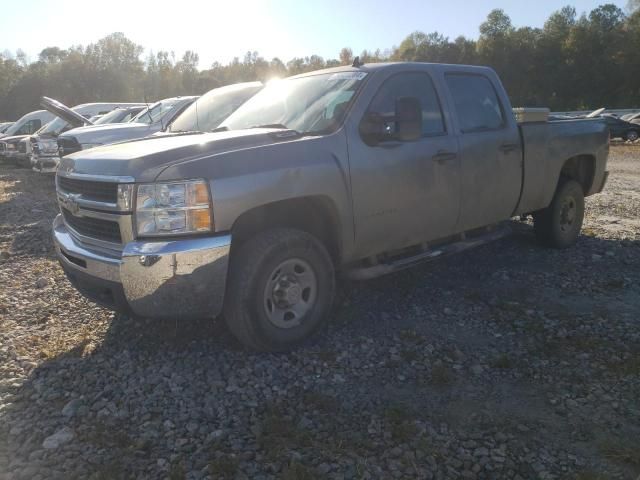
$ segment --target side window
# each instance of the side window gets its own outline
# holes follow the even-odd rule
[[[394,116],[396,99],[400,97],[416,97],[421,101],[423,124],[423,135],[427,136],[443,134],[446,130],[439,100],[434,86],[430,76],[424,73],[413,72],[397,74],[386,80],[374,98],[369,107],[368,111],[378,113],[384,116]]]
[[[40,129],[42,125],[40,119],[35,119],[30,122],[31,124],[30,129],[30,133],[34,133],[39,129]]]
[[[467,74],[446,74],[446,82],[452,96],[460,125],[463,133],[500,129],[505,124],[503,111],[495,90],[489,79],[481,75]]]

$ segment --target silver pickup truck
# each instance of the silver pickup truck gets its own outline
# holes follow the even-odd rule
[[[372,278],[504,236],[503,222],[515,216],[533,215],[536,236],[547,246],[565,248],[575,244],[584,218],[584,198],[604,189],[609,148],[606,125],[596,120],[550,122],[541,117],[518,122],[496,72],[484,67],[410,63],[355,65],[325,70],[272,82],[235,112],[212,133],[192,132],[91,149],[62,158],[56,181],[61,214],[54,220],[53,233],[59,259],[70,280],[84,295],[112,309],[146,317],[184,318],[222,315],[231,330],[247,347],[269,351],[288,350],[317,332],[330,313],[338,273],[357,279]]]

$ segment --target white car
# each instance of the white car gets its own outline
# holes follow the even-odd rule
[[[46,110],[39,110],[28,113],[8,127],[4,132],[0,134],[0,157],[7,161],[14,161],[18,151],[18,145],[21,140],[34,133],[46,124],[55,118],[53,114]]]

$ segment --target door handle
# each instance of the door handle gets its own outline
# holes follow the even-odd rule
[[[455,159],[458,155],[454,152],[452,152],[444,150],[439,150],[437,153],[432,156],[432,160],[442,163],[446,161]]]
[[[516,144],[504,144],[500,146],[500,150],[504,153],[508,153],[518,149],[520,145]]]

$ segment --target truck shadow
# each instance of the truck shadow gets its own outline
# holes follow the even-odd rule
[[[556,362],[576,353],[572,344],[551,347],[532,320],[522,330],[517,326],[529,309],[546,311],[547,316],[571,323],[577,310],[586,316],[598,313],[613,321],[640,311],[638,282],[640,243],[582,236],[577,247],[564,251],[543,250],[536,245],[530,227],[519,224],[511,237],[447,259],[365,283],[343,284],[336,310],[326,330],[310,344],[289,354],[275,355],[250,353],[241,348],[219,320],[157,321],[114,316],[103,340],[89,351],[83,341],[59,356],[39,364],[13,393],[13,399],[2,412],[0,436],[6,439],[5,449],[25,466],[40,465],[56,477],[62,455],[79,455],[86,461],[79,477],[98,472],[106,478],[126,478],[134,466],[155,465],[156,457],[186,459],[201,468],[213,459],[213,450],[232,451],[232,442],[246,434],[262,454],[270,453],[255,428],[274,424],[273,416],[287,408],[285,419],[295,419],[279,439],[278,461],[288,462],[285,450],[299,447],[298,420],[303,417],[336,433],[330,441],[305,430],[307,448],[361,458],[376,454],[367,433],[372,417],[387,419],[393,409],[407,410],[409,418],[436,427],[444,422],[461,438],[496,430],[509,433],[512,443],[536,450],[549,443],[558,444],[582,457],[605,461],[595,446],[600,425],[590,422],[588,412],[571,418],[559,414],[547,404],[544,388],[521,357],[502,360],[509,375],[486,377],[482,382],[448,367],[436,376],[434,359],[457,355],[471,359],[485,348],[504,348],[508,339],[518,338],[530,349],[523,353]],[[43,451],[42,441],[63,426],[70,426],[75,436],[66,449]],[[179,438],[188,438],[189,449],[170,450],[165,436],[167,419],[173,424]],[[396,435],[416,435],[402,415]],[[62,415],[62,409],[73,398],[81,405],[72,416]],[[512,467],[526,477],[535,476],[525,461]],[[360,438],[357,442],[336,425],[345,425]],[[577,428],[585,430],[580,442],[568,434]],[[232,441],[217,437],[217,431],[234,432]],[[638,434],[632,426],[624,426],[625,434]],[[331,448],[330,442],[343,445],[341,453]],[[589,390],[589,378],[576,378]],[[587,345],[595,352],[601,347],[598,342]],[[401,350],[387,359],[390,347]],[[198,426],[186,431],[188,421]]]

